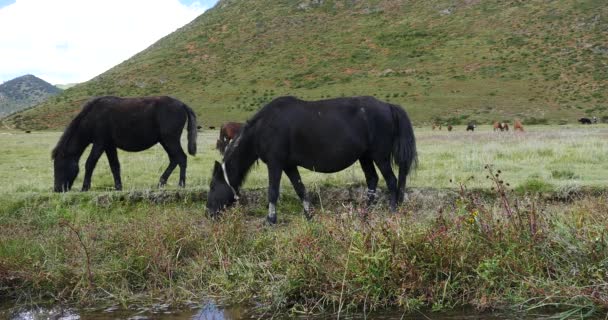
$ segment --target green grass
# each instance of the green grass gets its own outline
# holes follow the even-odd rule
[[[241,205],[224,213],[219,220],[210,219],[205,212],[206,191],[213,160],[220,159],[212,147],[218,131],[206,131],[199,135],[199,155],[189,158],[187,189],[176,189],[177,175],[173,176],[167,189],[157,190],[155,185],[167,162],[165,153],[158,148],[138,153],[120,153],[125,191],[113,192],[108,166],[102,159],[94,175],[92,192],[51,193],[52,173],[49,154],[60,133],[51,132],[1,132],[0,168],[4,174],[0,200],[0,300],[50,300],[96,306],[119,303],[125,306],[147,304],[161,300],[177,305],[212,297],[231,303],[257,304],[256,312],[345,314],[353,310],[395,308],[410,311],[425,308],[440,311],[468,305],[481,309],[529,309],[551,307],[581,316],[608,309],[605,293],[608,245],[605,164],[607,126],[553,126],[526,127],[526,133],[494,133],[489,126],[481,126],[475,133],[466,133],[461,125],[451,132],[417,128],[416,132],[420,155],[420,166],[409,181],[409,199],[396,215],[387,212],[385,198],[375,207],[365,209],[363,176],[355,166],[337,174],[302,173],[303,179],[311,195],[315,216],[311,223],[303,219],[302,208],[287,179],[283,180],[277,227],[265,227],[267,178],[264,164],[254,169],[244,186]]]
[[[454,3],[450,0],[411,2],[391,0],[353,3],[345,0],[326,0],[323,5],[304,10],[297,7],[304,1],[239,0],[225,2],[131,58],[86,83],[77,85],[36,108],[12,117],[5,123],[24,129],[62,128],[86,100],[93,96],[106,95],[136,96],[147,95],[171,95],[192,106],[206,125],[247,118],[269,99],[281,95],[295,95],[306,99],[358,95],[371,95],[405,106],[416,123],[429,123],[436,118],[449,119],[463,116],[488,123],[494,120],[519,118],[530,123],[572,123],[583,115],[608,116],[603,96],[608,82],[604,66],[604,29],[608,7],[595,0],[560,1],[511,1],[493,0]]]
[[[487,163],[504,172],[504,178],[514,187],[526,184],[531,180],[540,180],[557,190],[561,188],[584,187],[596,188],[605,186],[608,169],[608,127],[603,125],[588,127],[576,126],[526,126],[526,133],[493,132],[491,126],[479,126],[474,133],[465,132],[465,126],[457,126],[450,132],[418,127],[415,131],[419,153],[420,165],[408,180],[408,186],[415,188],[457,188],[456,182],[467,181],[467,186],[475,188],[488,188],[483,168]],[[27,134],[20,132],[7,132],[0,133],[0,144],[2,148],[0,155],[0,170],[7,182],[0,185],[0,192],[4,194],[23,193],[46,193],[52,191],[53,175],[50,152],[61,135],[55,132],[35,132]],[[137,153],[119,152],[125,190],[138,190],[155,189],[160,176],[168,164],[167,155],[159,145],[149,150]],[[214,148],[218,134],[217,130],[206,130],[199,134],[199,152],[196,157],[188,157],[187,189],[201,190],[208,188],[213,162],[222,158]],[[301,169],[303,180],[311,191],[320,186],[364,185],[364,176],[357,164],[343,171],[328,175]],[[92,190],[97,192],[113,190],[113,181],[107,161],[103,156],[93,174]],[[247,189],[267,187],[267,174],[265,165],[261,164],[253,168],[244,186]],[[75,189],[80,190],[84,173],[83,163],[88,155],[88,149],[81,158],[81,171],[75,183]],[[177,169],[169,180],[168,189],[177,188]],[[280,187],[287,192],[293,192],[287,178]],[[384,187],[382,179],[379,186]]]

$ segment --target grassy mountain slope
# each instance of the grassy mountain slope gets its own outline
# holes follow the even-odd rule
[[[453,122],[523,119],[527,121],[573,122],[578,117],[587,115],[608,116],[606,99],[608,83],[608,46],[605,41],[608,30],[608,8],[603,0],[572,0],[568,1],[442,0],[408,1],[402,0],[223,0],[211,10],[138,54],[88,82],[74,87],[34,109],[12,117],[10,121],[19,127],[38,128],[63,128],[89,97],[108,94],[130,96],[167,94],[179,98],[194,108],[205,125],[216,125],[222,121],[245,119],[274,96],[289,94],[309,99],[349,95],[371,95],[405,106],[416,124],[440,119]]]
[[[16,112],[35,105],[47,99],[51,96],[56,95],[62,91],[58,88],[43,80],[32,75],[25,75],[0,84],[0,117],[5,116],[11,113]]]

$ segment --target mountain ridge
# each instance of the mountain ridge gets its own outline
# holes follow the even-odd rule
[[[60,93],[62,90],[39,78],[33,75],[29,74],[15,78],[0,84],[0,117],[26,109],[46,100],[50,97]]]
[[[370,95],[404,106],[415,123],[484,121],[521,119],[527,122],[574,122],[577,117],[588,115],[608,118],[605,93],[608,86],[608,48],[602,39],[608,30],[608,8],[598,0],[550,1],[448,0],[411,1],[401,0],[221,0],[216,6],[183,27],[90,81],[73,87],[35,108],[11,117],[8,122],[20,128],[61,129],[89,98],[102,95],[138,96],[149,95],[171,95],[192,106],[203,123],[213,126],[228,120],[244,120],[272,98],[282,95],[294,95],[304,99],[357,95]]]

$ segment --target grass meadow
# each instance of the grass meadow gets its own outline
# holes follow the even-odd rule
[[[335,174],[321,174],[302,170],[303,180],[312,196],[315,218],[308,222],[287,178],[283,180],[277,227],[267,227],[263,222],[266,211],[266,167],[261,163],[252,170],[242,192],[244,201],[215,220],[205,215],[205,197],[213,162],[221,157],[213,148],[218,132],[210,129],[199,134],[199,155],[188,158],[187,189],[177,189],[177,171],[172,175],[166,188],[158,191],[156,184],[168,161],[160,146],[141,153],[120,153],[124,191],[114,193],[106,158],[101,158],[93,177],[92,192],[51,193],[53,172],[50,152],[61,134],[57,132],[0,132],[0,300],[24,303],[45,300],[101,308],[111,305],[151,305],[160,301],[180,306],[210,298],[229,304],[245,304],[263,316],[267,312],[287,314],[339,314],[353,311],[395,308],[406,311],[424,310],[443,311],[469,305],[481,310],[504,309],[528,312],[551,307],[561,318],[597,316],[608,309],[608,191],[608,125],[581,126],[528,126],[525,133],[493,132],[489,126],[480,126],[473,134],[460,125],[451,132],[416,128],[420,165],[408,181],[409,201],[394,214],[387,212],[384,200],[371,209],[363,206],[364,176],[356,166]],[[83,167],[74,187],[81,188]]]
[[[559,126],[538,126],[526,127],[526,133],[502,132],[493,132],[491,126],[480,126],[475,133],[466,132],[464,126],[456,126],[452,132],[435,130],[428,128],[416,128],[417,144],[419,152],[419,166],[409,179],[408,188],[456,188],[458,182],[466,182],[471,188],[487,188],[489,184],[485,177],[484,166],[489,164],[502,171],[504,179],[517,189],[540,188],[545,191],[569,190],[583,187],[604,188],[608,179],[608,126]],[[52,190],[53,174],[50,153],[60,136],[60,132],[1,132],[0,137],[0,170],[3,174],[0,192],[4,194],[23,193],[46,193]],[[158,145],[146,151],[137,153],[119,152],[125,191],[155,189],[160,176],[168,164],[167,154]],[[187,189],[204,189],[208,187],[213,161],[221,161],[221,155],[214,149],[218,130],[206,130],[199,134],[197,156],[188,158]],[[345,170],[334,174],[323,174],[300,169],[305,183],[311,190],[320,185],[340,186],[345,185],[360,185],[365,183],[363,174],[357,164]],[[92,191],[108,191],[113,189],[113,182],[106,158],[102,156],[93,174]],[[244,186],[245,189],[267,187],[267,175],[265,166],[260,164],[252,170]],[[89,152],[87,148],[81,159],[81,171],[74,185],[76,190],[80,189],[84,172],[84,163]],[[177,168],[171,177],[167,189],[177,188]],[[285,176],[281,188],[289,193],[292,189]],[[181,145],[187,146],[185,139]],[[384,182],[380,181],[381,188]]]

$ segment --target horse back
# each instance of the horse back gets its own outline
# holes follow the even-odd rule
[[[382,102],[372,97],[363,97],[343,98],[315,101],[304,101],[289,97],[276,99],[260,111],[255,122],[258,150],[262,159],[276,156],[298,165],[324,172],[334,172],[351,164],[365,154],[381,149],[384,154],[390,153],[394,131],[390,104]]]
[[[106,97],[99,98],[88,115],[86,123],[95,139],[112,143],[122,149],[130,151],[140,151],[148,148],[167,137],[179,138],[187,119],[187,113],[180,101],[169,97],[154,97],[132,98]]]

